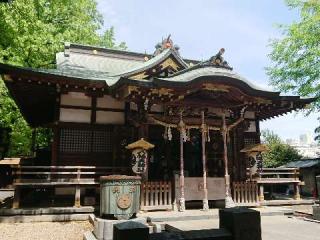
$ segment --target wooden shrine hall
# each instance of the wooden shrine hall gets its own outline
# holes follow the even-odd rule
[[[86,188],[98,188],[99,175],[120,174],[134,175],[131,169],[131,155],[125,146],[142,138],[155,146],[150,152],[147,163],[147,170],[143,177],[141,196],[141,209],[168,209],[174,205],[182,212],[185,208],[185,201],[201,201],[205,210],[209,208],[209,202],[223,200],[227,206],[233,206],[232,183],[237,182],[244,182],[248,180],[247,169],[250,165],[248,156],[244,150],[260,143],[260,121],[276,117],[295,110],[305,108],[314,99],[303,99],[298,96],[281,96],[279,92],[270,91],[259,88],[235,72],[223,58],[224,49],[206,61],[202,62],[183,58],[179,52],[179,47],[173,44],[172,39],[168,38],[157,44],[154,54],[147,54],[75,44],[65,44],[64,52],[56,53],[56,69],[36,69],[0,64],[1,76],[25,119],[32,128],[43,127],[52,129],[53,135],[51,150],[51,158],[47,161],[38,158],[32,164],[22,163],[14,166],[15,208],[19,207],[19,199],[23,202],[23,188],[53,188],[56,196],[66,194],[68,189],[75,189],[75,206],[86,204]]]

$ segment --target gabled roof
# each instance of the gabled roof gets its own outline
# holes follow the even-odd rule
[[[172,49],[168,49],[162,53],[155,56],[151,55],[123,50],[118,50],[86,45],[76,44],[65,44],[65,52],[60,52],[56,54],[57,69],[68,68],[73,68],[87,70],[93,70],[99,72],[104,72],[114,76],[117,75],[124,75],[125,73],[137,71],[140,69],[146,69],[147,67],[160,62],[166,58],[171,54],[181,66],[187,67],[189,62],[196,63],[199,61],[191,60],[185,60],[181,58],[177,52]]]
[[[313,159],[303,159],[298,161],[294,161],[290,162],[285,165],[284,165],[279,168],[305,168],[316,167],[320,167],[320,158],[317,158]]]
[[[188,68],[188,64],[177,54],[177,52],[171,49],[166,49],[161,53],[155,56],[149,60],[144,63],[144,64],[128,70],[124,72],[119,74],[119,76],[124,77],[129,77],[133,75],[138,73],[143,72],[162,63],[163,62],[167,59],[171,58],[171,57],[180,64],[181,68],[181,70],[186,69]]]

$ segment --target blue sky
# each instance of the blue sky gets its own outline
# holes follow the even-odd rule
[[[263,69],[269,65],[269,60],[267,56],[270,51],[268,44],[271,38],[281,37],[281,32],[275,25],[279,23],[286,24],[299,19],[298,11],[288,9],[283,0],[197,0],[163,0],[159,1],[145,0],[98,0],[98,9],[103,15],[106,29],[114,25],[117,40],[126,42],[128,49],[132,51],[152,53],[156,43],[171,33],[174,43],[179,45],[181,55],[186,58],[201,60],[207,59],[213,55],[223,46],[226,50],[224,57],[234,69],[234,70],[254,83],[258,85],[272,89],[268,84],[268,77]],[[262,122],[261,126],[262,130],[267,128],[279,134],[283,139],[290,138],[298,138],[300,134],[312,132],[318,123],[317,118],[318,114],[312,114],[306,118],[302,113],[293,113],[275,119]]]

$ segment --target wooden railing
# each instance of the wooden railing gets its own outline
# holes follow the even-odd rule
[[[13,167],[13,179],[14,177],[13,186],[15,187],[15,191],[13,204],[13,208],[18,208],[20,200],[20,194],[21,188],[27,187],[42,188],[46,187],[69,186],[75,186],[75,202],[74,206],[80,207],[80,187],[85,186],[89,186],[98,185],[100,176],[108,175],[113,174],[124,174],[128,172],[129,168],[125,167],[107,167],[85,166],[23,166],[19,165]]]
[[[250,180],[254,180],[258,182],[265,183],[284,183],[299,182],[299,169],[297,168],[263,168],[261,172],[260,172],[254,176],[250,176],[250,172],[248,168],[247,171],[247,176],[248,174]]]
[[[172,191],[171,182],[169,181],[149,181],[151,182],[146,182],[142,183],[141,188],[141,210],[157,210],[172,209]]]
[[[65,185],[86,184],[90,185],[99,183],[99,177],[104,175],[117,174],[123,174],[127,172],[129,168],[123,167],[106,167],[84,166],[14,166],[13,171],[14,180],[13,185],[18,186],[29,186],[52,185]]]
[[[297,168],[263,168],[262,171],[253,176],[250,173],[249,169],[247,169],[247,173],[249,177],[250,181],[253,181],[257,183],[259,188],[259,201],[262,202],[264,201],[264,185],[268,185],[285,184],[292,184],[294,187],[294,199],[296,200],[300,200],[300,185],[304,184],[299,179],[299,169]]]
[[[248,182],[233,182],[233,199],[237,206],[254,206],[258,204],[258,186],[256,182],[250,181],[246,181]]]

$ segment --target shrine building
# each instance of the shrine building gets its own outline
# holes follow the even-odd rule
[[[140,53],[76,44],[65,44],[64,51],[56,54],[56,69],[36,69],[16,66],[0,63],[0,73],[10,93],[28,124],[33,128],[44,127],[52,129],[53,137],[49,159],[45,160],[38,158],[30,164],[18,162],[21,167],[19,179],[14,180],[15,192],[14,207],[19,207],[19,202],[23,203],[23,188],[51,187],[56,195],[64,195],[64,189],[76,187],[76,206],[85,205],[86,188],[97,188],[99,175],[118,174],[135,175],[131,168],[131,152],[127,149],[128,145],[141,139],[154,147],[148,150],[147,161],[137,168],[144,169],[141,202],[141,209],[167,209],[173,205],[183,212],[188,201],[200,201],[204,209],[208,209],[210,204],[221,200],[228,206],[234,206],[232,183],[237,182],[246,182],[249,178],[246,170],[254,165],[246,152],[260,144],[260,122],[306,107],[314,99],[304,99],[297,96],[283,96],[278,92],[263,89],[236,73],[223,57],[224,48],[206,61],[184,59],[169,37],[158,44],[153,54]],[[40,169],[47,177],[39,179],[31,175]],[[71,171],[75,171],[77,181],[70,181]]]

